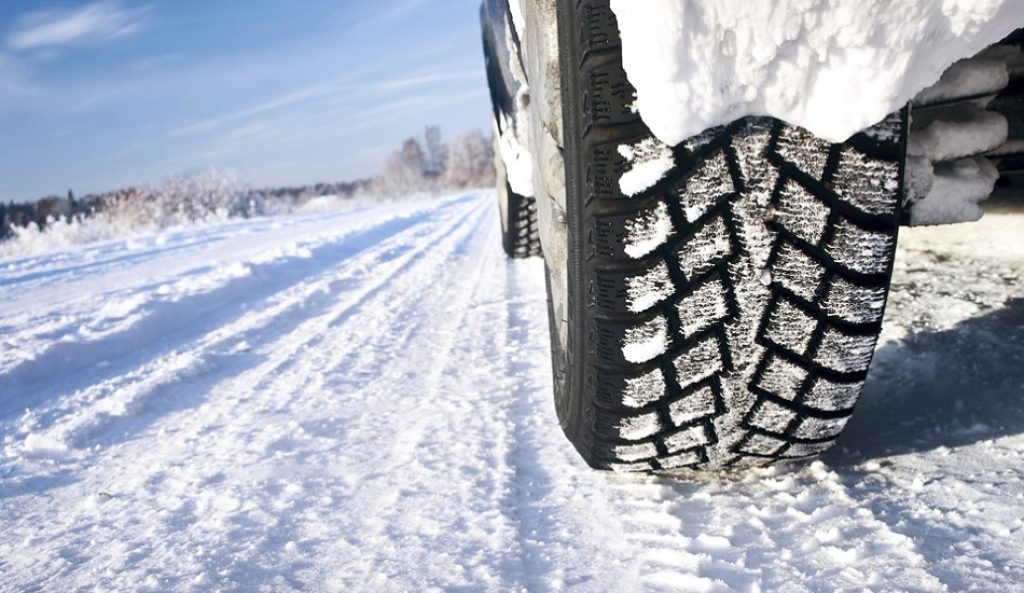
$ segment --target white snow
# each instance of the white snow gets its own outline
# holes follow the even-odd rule
[[[999,173],[995,166],[985,157],[972,157],[938,165],[934,169],[932,187],[924,199],[914,204],[910,211],[910,224],[915,225],[946,224],[961,222],[975,221],[981,218],[982,212],[978,204],[990,196],[999,177]]]
[[[619,153],[627,162],[630,166],[621,176],[619,182],[620,189],[625,196],[634,196],[656,185],[675,164],[671,148],[654,139],[646,139],[634,145],[621,145],[617,148]]]
[[[661,261],[651,269],[640,275],[628,277],[626,281],[627,291],[627,306],[630,311],[637,313],[644,311],[671,296],[675,291],[667,265]]]
[[[619,426],[619,433],[621,438],[628,440],[640,440],[651,436],[662,430],[662,425],[657,412],[650,412],[641,415],[624,419]]]
[[[817,463],[710,476],[642,476],[601,473],[588,469],[562,435],[551,399],[551,368],[542,261],[508,261],[501,250],[495,197],[489,193],[349,212],[250,220],[183,228],[0,261],[0,591],[358,591],[603,592],[680,591],[1015,591],[1024,580],[1024,520],[1019,512],[1024,493],[1024,284],[1021,212],[992,210],[975,225],[903,229],[882,340],[859,408],[837,448]],[[675,401],[668,410],[675,421],[705,415],[715,399],[707,388]],[[627,406],[645,407],[647,394],[666,387],[658,370],[632,381]],[[638,408],[635,419],[620,426],[623,436],[638,438],[661,420]],[[700,428],[679,433],[672,442],[681,447],[708,437]],[[634,442],[622,453],[649,456],[650,445]]]
[[[914,100],[914,104],[933,107],[913,109],[907,152],[908,203],[911,225],[933,225],[975,221],[983,215],[978,203],[990,196],[999,177],[998,169],[987,157],[1014,148],[1008,141],[1009,123],[1004,115],[986,109],[992,98],[1005,87],[1009,80],[1007,62],[996,61],[991,58],[1001,56],[1012,64],[1019,56],[995,45],[982,53],[983,57],[962,60],[950,68],[934,86],[924,89]],[[984,95],[965,103],[942,105],[944,100]]]
[[[39,457],[49,458],[62,457],[67,453],[68,449],[67,444],[60,440],[51,436],[32,433],[28,433],[25,437],[22,449],[23,455],[30,458]]]
[[[666,242],[675,229],[674,228],[667,207],[664,203],[659,202],[655,208],[641,214],[625,223],[626,236],[624,240],[624,252],[635,260],[650,253]]]
[[[518,87],[515,99],[516,107],[514,115],[501,114],[502,121],[493,121],[494,133],[505,170],[507,180],[512,191],[520,196],[532,197],[536,194],[533,182],[533,159],[529,148],[530,144],[530,85],[518,52],[513,52],[509,57],[508,67]],[[518,0],[512,0],[509,5],[514,27],[519,39],[523,39],[524,20]],[[512,28],[506,27],[506,45],[509,49],[516,47]]]
[[[763,3],[741,0],[611,0],[622,35],[624,68],[637,92],[636,109],[657,138],[671,147],[713,126],[725,124],[747,115],[770,115],[807,129],[822,138],[839,142],[882,119],[938,80],[945,69],[958,60],[972,56],[1024,24],[1024,3],[1013,0],[781,0]]]
[[[636,408],[642,407],[656,401],[665,391],[666,385],[660,370],[656,369],[635,378],[627,378],[623,399],[623,404],[629,407]]]
[[[508,5],[513,27],[519,40],[522,42],[525,38],[525,23],[526,23],[520,0],[509,0]]]
[[[496,128],[494,132],[497,137],[499,150],[504,164],[509,185],[513,192],[521,196],[528,197],[534,197],[533,176],[533,164],[531,154],[523,140],[519,138],[522,128],[515,128],[510,120],[506,117],[502,133]],[[525,119],[520,119],[525,126]]]
[[[962,98],[988,94],[996,95],[1009,84],[1009,69],[1006,62],[996,59],[988,59],[981,57],[975,57],[958,61],[949,67],[941,76],[939,81],[918,93],[912,101],[913,105],[929,105]],[[997,46],[984,51],[981,55],[990,55],[994,57],[1003,53],[995,51],[1004,46]],[[1016,56],[1007,56],[1008,60]]]
[[[914,140],[932,162],[945,161],[981,153],[996,149],[1006,141],[1008,133],[1008,122],[1002,114],[968,104],[942,109],[915,112],[912,133]]]
[[[636,327],[629,328],[625,333],[625,337],[622,346],[622,352],[625,359],[630,362],[641,363],[651,360],[665,352],[668,345],[668,329],[667,322],[661,315],[649,321]]]

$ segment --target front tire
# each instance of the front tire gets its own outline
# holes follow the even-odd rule
[[[607,0],[563,1],[559,5],[568,238],[568,270],[565,291],[549,291],[553,303],[563,293],[566,320],[552,316],[556,405],[563,430],[592,467],[618,470],[705,469],[761,464],[816,455],[833,444],[853,410],[873,354],[889,285],[903,190],[906,116],[898,113],[842,144],[829,144],[796,127],[768,118],[748,118],[705,132],[674,147],[661,146],[630,107],[634,95],[622,68],[617,26]],[[667,166],[661,179],[645,188],[645,179],[624,181],[636,156],[655,154]]]

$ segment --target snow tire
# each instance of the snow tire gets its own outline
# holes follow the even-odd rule
[[[617,25],[607,0],[560,0],[559,11],[568,236],[567,337],[563,345],[553,324],[556,408],[564,431],[585,460],[595,468],[622,470],[714,469],[812,457],[831,446],[853,411],[874,352],[888,290],[902,203],[907,125],[905,110],[841,144],[832,144],[778,120],[752,117],[709,130],[674,147],[664,147],[674,163],[658,183],[631,196],[624,195],[619,182],[630,167],[621,146],[660,145],[631,107],[635,96],[623,70]]]
[[[536,202],[534,198],[526,197],[514,193],[506,182],[504,190],[499,190],[499,199],[504,201],[500,208],[502,216],[502,238],[504,250],[509,257],[515,259],[523,259],[542,255],[538,224]]]

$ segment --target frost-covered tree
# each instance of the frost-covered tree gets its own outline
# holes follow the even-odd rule
[[[441,130],[438,125],[427,126],[425,133],[426,165],[425,173],[428,177],[435,178],[440,177],[443,173],[447,164],[447,157],[448,149],[442,139]]]
[[[492,141],[479,131],[473,131],[459,137],[449,145],[447,165],[443,179],[443,185],[447,188],[458,189],[472,187],[484,187],[493,186],[495,182],[495,173],[493,165],[493,154]]]
[[[420,191],[426,190],[426,157],[422,147],[417,139],[411,138],[405,141],[401,149],[390,156],[375,183],[375,188],[377,192],[387,196],[403,195]]]
[[[231,216],[250,215],[249,208],[248,192],[238,181],[234,174],[211,169],[197,175],[186,177],[171,177],[158,186],[120,190],[104,200],[104,207],[112,222],[120,226],[135,228],[155,227],[159,228],[189,223],[223,219]]]

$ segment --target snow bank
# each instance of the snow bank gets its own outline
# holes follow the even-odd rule
[[[57,220],[50,223],[45,230],[40,230],[34,225],[26,227],[16,227],[12,228],[13,236],[9,239],[0,242],[0,260],[60,250],[73,246],[113,239],[123,233],[124,229],[112,224],[107,216],[100,216],[90,219]]]
[[[746,0],[610,0],[622,33],[624,66],[637,92],[636,109],[658,139],[672,146],[704,130],[749,115],[769,115],[803,127],[825,139],[838,142],[871,125],[902,106],[924,88],[936,82],[946,68],[961,58],[972,56],[1024,24],[1024,2],[1017,0],[783,0],[752,3]]]
[[[122,238],[131,237],[164,229],[177,228],[192,224],[212,224],[229,220],[233,217],[224,212],[212,212],[200,220],[192,221],[182,220],[172,224],[162,224],[154,220],[127,218],[116,212],[101,212],[91,217],[53,220],[41,231],[34,225],[26,227],[16,227],[12,229],[13,237],[0,243],[0,261],[9,258],[30,256],[62,250],[73,246],[90,244]]]

